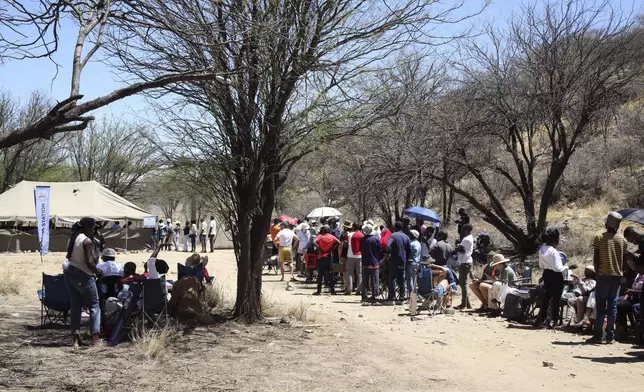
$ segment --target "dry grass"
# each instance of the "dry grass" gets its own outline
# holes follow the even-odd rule
[[[298,303],[283,304],[279,304],[266,295],[262,295],[262,313],[264,317],[292,317],[297,320],[302,322],[313,321],[313,319],[309,314],[310,304],[302,301]]]
[[[226,291],[222,284],[218,283],[215,283],[211,285],[207,285],[205,289],[204,300],[207,306],[212,309],[213,308],[221,307],[225,305],[227,301]]]
[[[148,330],[144,333],[134,337],[133,343],[137,353],[146,358],[151,359],[155,359],[168,347],[171,342],[177,335],[177,329],[170,324],[162,329],[152,329]]]
[[[21,282],[15,274],[3,270],[0,274],[0,295],[19,295],[20,293]]]

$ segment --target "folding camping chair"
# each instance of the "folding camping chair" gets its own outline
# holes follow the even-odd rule
[[[445,302],[446,298],[450,295],[450,289],[446,290],[443,294],[439,294],[435,289],[433,282],[432,270],[429,267],[421,266],[416,273],[415,279],[416,295],[423,300],[418,309],[410,309],[410,313],[417,314],[423,310],[428,310],[430,316],[434,316],[438,313],[442,313],[446,309]]]
[[[159,322],[163,319],[165,319],[165,324],[168,324],[168,311],[167,306],[168,304],[166,290],[166,282],[164,276],[159,279],[145,279],[142,283],[143,287],[141,297],[142,297],[141,314],[143,332],[145,332],[145,327],[147,322],[151,322],[154,327],[160,328]]]
[[[41,303],[41,325],[50,324],[54,324],[59,321],[67,325],[71,303],[68,289],[63,274],[57,275],[47,275],[43,273],[41,290],[37,291],[39,299]]]
[[[189,268],[179,262],[177,265],[178,276],[193,276],[197,278],[201,283],[204,278],[204,268],[203,264],[198,264],[190,268]]]

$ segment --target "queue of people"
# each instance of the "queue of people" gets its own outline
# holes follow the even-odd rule
[[[437,231],[418,220],[414,226],[409,220],[395,223],[392,231],[383,226],[376,227],[372,220],[359,224],[332,218],[320,222],[308,221],[296,226],[276,221],[271,230],[271,237],[282,238],[275,243],[289,244],[297,255],[296,264],[303,274],[306,256],[316,259],[317,277],[315,295],[321,295],[325,285],[331,295],[337,295],[336,282],[341,278],[344,283],[344,294],[360,295],[363,301],[388,305],[405,303],[414,292],[416,277],[421,265],[431,270],[436,280],[432,286],[442,294],[461,291],[461,302],[455,309],[471,309],[470,292],[478,298],[481,304],[478,312],[500,317],[507,296],[523,289],[533,278],[523,277],[509,259],[501,254],[489,251],[482,276],[476,277],[472,274],[473,252],[480,246],[473,236],[473,228],[465,211],[460,209],[459,236],[454,246],[448,243],[446,231]],[[534,322],[535,328],[554,328],[562,324],[574,328],[593,327],[593,336],[588,343],[612,342],[627,337],[627,323],[639,323],[644,277],[644,234],[631,226],[620,235],[619,230],[622,218],[614,211],[606,219],[605,232],[595,237],[592,244],[594,252],[593,263],[584,267],[580,276],[573,273],[576,266],[568,264],[567,256],[558,249],[561,237],[558,228],[547,228],[542,235],[538,256],[542,277],[537,286],[541,294],[538,305],[539,311]],[[290,252],[285,252],[279,245],[281,269],[290,261]],[[627,252],[627,241],[639,247],[636,253]],[[386,298],[380,299],[381,289],[388,291]],[[451,307],[451,295],[444,297],[448,302]],[[564,312],[564,320],[558,320]],[[343,273],[338,273],[337,264]]]

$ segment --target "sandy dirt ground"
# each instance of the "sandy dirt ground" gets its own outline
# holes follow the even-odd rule
[[[278,321],[249,326],[231,321],[197,329],[191,334],[177,333],[168,338],[164,349],[153,358],[132,342],[110,347],[70,349],[68,329],[38,329],[40,309],[36,294],[41,282],[40,274],[61,272],[62,254],[47,255],[41,264],[38,254],[0,255],[0,268],[23,280],[20,296],[0,296],[0,390],[60,390],[89,391],[99,390],[238,391],[458,391],[502,388],[507,391],[592,390],[639,391],[644,377],[642,362],[636,358],[644,350],[625,344],[590,346],[582,342],[588,337],[560,331],[534,330],[466,312],[411,319],[405,307],[362,306],[357,296],[312,296],[314,286],[298,282],[292,292],[274,274],[264,275],[264,292],[269,303],[278,308],[299,307],[307,310],[307,321],[282,324]],[[232,251],[217,251],[210,259],[209,270],[230,300],[234,297],[236,268]],[[171,277],[176,276],[176,263],[185,260],[185,253],[166,252],[161,254],[171,267]],[[118,256],[120,262],[135,261],[141,267],[148,255],[139,253]],[[543,361],[552,363],[551,367],[544,366]]]

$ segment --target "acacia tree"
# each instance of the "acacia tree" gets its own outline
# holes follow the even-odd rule
[[[466,55],[474,62],[460,64],[464,77],[463,86],[447,96],[442,119],[435,124],[458,144],[453,154],[442,154],[442,161],[459,165],[466,171],[469,184],[476,183],[480,192],[476,192],[466,186],[466,182],[455,182],[439,170],[431,174],[470,203],[519,250],[529,253],[535,251],[539,235],[546,226],[548,210],[557,185],[574,152],[594,133],[603,128],[612,111],[629,99],[629,85],[641,75],[643,54],[641,45],[644,32],[635,19],[619,17],[604,3],[597,7],[590,7],[584,1],[569,0],[560,5],[528,6],[512,22],[508,32],[489,31],[489,46],[471,44]],[[509,213],[493,183],[500,175],[507,187],[517,193],[522,200],[524,220],[517,220]],[[537,178],[537,167],[544,167],[547,171],[546,179]]]
[[[137,187],[143,178],[159,167],[159,156],[147,130],[140,126],[128,124],[118,120],[104,119],[100,121],[93,121],[85,131],[69,138],[66,144],[69,152],[69,158],[74,174],[74,178],[78,181],[87,181],[94,180],[99,182],[115,193],[122,196],[133,196]]]
[[[171,5],[159,0],[146,8],[145,21],[130,24],[130,29],[115,37],[111,48],[115,58],[123,59],[123,70],[152,81],[160,73],[178,68],[209,67],[231,76],[224,81],[208,81],[182,84],[171,91],[179,97],[162,111],[168,135],[165,151],[177,164],[189,167],[196,175],[192,178],[208,196],[213,207],[231,230],[238,264],[237,294],[234,315],[253,321],[261,318],[261,259],[276,195],[290,170],[300,159],[321,145],[342,135],[356,132],[390,113],[392,106],[376,98],[380,90],[372,88],[357,88],[357,82],[393,52],[410,42],[428,38],[428,24],[450,21],[459,1],[452,7],[440,9],[437,1],[405,1],[388,4],[379,1],[325,0],[314,2],[303,0],[264,2],[208,2],[185,0]]]
[[[17,144],[9,148],[0,150],[0,193],[5,191],[15,184],[23,180],[31,180],[42,179],[43,176],[56,170],[59,164],[63,163],[66,158],[62,145],[64,141],[64,136],[59,136],[50,141],[32,140]],[[29,123],[46,113],[50,105],[49,99],[42,92],[33,92],[26,103],[22,105],[8,93],[0,93],[0,133]]]
[[[72,62],[70,78],[70,95],[63,98],[47,112],[30,122],[0,133],[0,150],[27,141],[37,139],[51,139],[55,134],[76,131],[85,129],[94,118],[89,113],[116,101],[136,94],[161,88],[177,83],[189,81],[212,80],[219,77],[218,73],[206,67],[186,69],[174,68],[170,71],[158,73],[155,78],[129,84],[100,97],[80,103],[83,98],[81,84],[83,70],[97,54],[105,43],[105,31],[109,29],[116,31],[128,20],[144,21],[148,0],[4,0],[0,7],[0,27],[4,27],[0,39],[0,64],[9,61],[18,61],[26,59],[48,59],[54,62],[52,55],[59,50],[61,27],[77,29],[77,37],[73,52],[70,55]],[[164,26],[169,30],[174,26]]]

